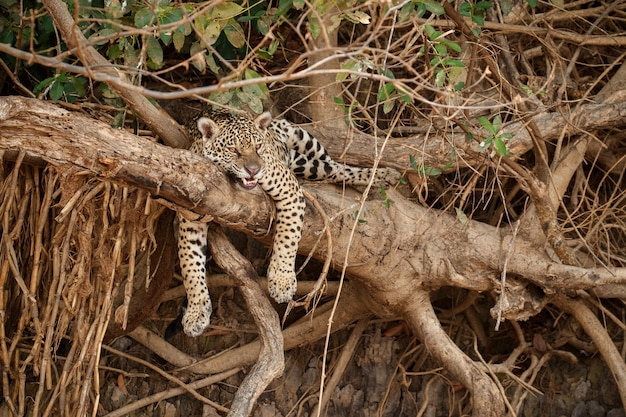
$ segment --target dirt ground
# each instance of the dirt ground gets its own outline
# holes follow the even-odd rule
[[[418,416],[462,416],[471,414],[471,404],[464,388],[431,359],[418,340],[406,330],[402,322],[381,320],[372,317],[361,337],[322,415],[331,417]],[[526,395],[516,412],[518,416],[625,417],[614,380],[599,356],[573,347],[566,343],[557,350],[549,346],[562,344],[565,324],[556,322],[545,312],[521,325],[527,338],[532,338],[536,355],[541,364],[531,364],[532,358],[522,357],[519,366],[520,372],[530,368],[537,373],[533,386],[522,390]],[[311,416],[319,399],[322,361],[326,361],[327,376],[331,374],[351,332],[351,328],[332,334],[327,354],[324,356],[324,340],[286,352],[285,374],[273,383],[260,398],[253,413],[254,417]],[[169,341],[183,351],[197,357],[208,357],[247,343],[256,337],[238,292],[230,289],[213,294],[220,304],[213,325],[221,331],[213,331],[211,335],[192,339],[181,333]],[[100,404],[102,415],[156,393],[166,391],[176,386],[151,370],[114,354],[107,354],[102,357],[102,365],[109,369],[101,371],[102,386]],[[217,416],[225,414],[187,394],[147,405],[127,415],[174,417]],[[514,332],[508,323],[497,332],[486,328],[489,344],[479,347],[480,355],[494,363],[504,360],[516,345]],[[191,381],[201,377],[173,369],[171,365],[128,337],[123,337],[112,343],[112,347],[156,365],[185,381]],[[245,375],[245,370],[230,377],[221,383],[197,390],[202,396],[227,408]],[[467,353],[473,350],[473,342],[465,317],[459,316],[441,322]],[[177,301],[162,305],[159,316],[147,324],[158,334],[163,334],[166,326],[176,315]],[[510,400],[519,384],[509,376],[498,376]],[[473,308],[480,315],[488,309],[488,300],[481,299]],[[294,310],[294,317],[302,313]]]

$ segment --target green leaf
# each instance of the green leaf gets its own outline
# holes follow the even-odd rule
[[[275,53],[280,45],[280,41],[277,39],[275,39],[270,45],[269,49],[268,47],[268,52],[272,55]]]
[[[442,174],[442,173],[441,169],[434,167],[429,167],[428,176],[437,176]]]
[[[209,97],[210,99],[211,100],[219,104],[226,104],[230,102],[233,97],[234,93],[234,90],[227,90],[223,91],[219,91],[211,93]]]
[[[393,109],[395,104],[395,100],[388,100],[384,102],[383,107],[383,112],[384,114],[388,114]]]
[[[152,25],[156,19],[153,11],[149,8],[141,8],[136,11],[134,19],[135,27],[140,29],[144,27]]]
[[[202,42],[207,48],[215,43],[219,36],[221,32],[221,27],[218,21],[211,21],[203,28],[199,28],[199,34],[200,32]],[[197,27],[197,21],[196,24]]]
[[[440,43],[435,44],[434,47],[435,50],[438,55],[443,56],[447,55],[448,51],[447,47],[446,46],[443,42],[438,42]]]
[[[175,31],[172,36],[173,44],[177,52],[180,52],[184,45],[185,41],[185,35],[179,31]]]
[[[472,12],[472,7],[468,2],[464,2],[459,5],[459,14],[460,14],[465,17],[467,17],[471,16]]]
[[[489,138],[485,138],[482,142],[481,141],[478,147],[478,150],[482,152],[483,151],[489,148],[493,140],[493,137],[487,137]]]
[[[485,10],[493,7],[493,3],[490,1],[480,1],[476,3],[475,8],[479,10]]]
[[[316,18],[311,17],[310,19],[309,17],[309,31],[310,31],[313,38],[316,39],[320,34],[322,29],[319,20]]]
[[[486,118],[482,116],[477,119],[479,123],[483,126],[483,128],[493,135],[495,135],[497,132],[492,123]]]
[[[369,24],[371,21],[371,17],[367,14],[361,11],[356,10],[354,11],[347,11],[344,13],[344,17],[349,21],[356,24],[360,23],[361,24]]]
[[[45,79],[38,84],[34,87],[33,92],[36,95],[42,91],[46,88],[56,80],[56,77],[53,76]]]
[[[294,2],[292,1],[294,0],[280,0],[279,3],[278,7],[276,11],[276,15],[279,16],[284,17],[287,13],[292,7]]]
[[[459,82],[453,87],[453,91],[459,91],[463,89],[465,85],[465,83],[463,82]]]
[[[193,42],[190,48],[190,56],[193,57],[191,63],[198,71],[203,72],[205,71],[207,64],[205,60],[205,55],[206,54],[202,53],[205,49],[200,42]]]
[[[434,40],[441,36],[441,32],[437,30],[433,27],[429,25],[425,25],[424,27],[424,31],[425,31],[427,35],[430,40]]]
[[[112,61],[114,61],[119,58],[122,54],[122,49],[119,44],[120,43],[114,43],[114,44],[110,46],[107,50],[107,57]]]
[[[529,96],[533,96],[534,94],[533,90],[527,85],[525,84],[523,84],[520,86],[525,93]]]
[[[463,211],[459,208],[455,208],[456,216],[462,225],[466,226],[469,224],[469,220]]]
[[[418,168],[417,163],[414,156],[413,155],[409,155],[409,161],[412,168],[416,171],[418,171]]]
[[[424,1],[419,2],[422,3],[427,11],[436,15],[442,15],[446,12],[445,11],[444,7],[439,3],[434,1],[428,0],[424,0]]]
[[[64,90],[64,84],[60,82],[57,80],[51,85],[50,92],[50,97],[54,100],[59,100],[62,96],[63,98]]]
[[[415,7],[413,3],[411,2],[407,2],[400,10],[398,17],[399,22],[403,23],[409,21],[415,13]]]
[[[503,14],[506,15],[510,14],[514,6],[513,1],[509,0],[501,0],[500,7],[502,11]]]
[[[394,88],[393,84],[389,83],[384,83],[379,90],[377,95],[377,99],[380,103],[388,99],[391,95],[394,90]]]
[[[484,22],[485,20],[483,16],[477,15],[472,15],[472,21],[478,25],[478,26],[482,27],[484,26]]]
[[[443,172],[438,168],[427,165],[425,165],[418,168],[417,172],[420,176],[425,178],[427,177],[440,175]]]
[[[493,142],[496,150],[499,155],[504,156],[510,155],[509,154],[506,145],[503,139],[499,136],[498,136],[496,137],[495,137]]]
[[[232,18],[242,13],[244,8],[240,5],[233,2],[224,2],[215,6],[210,9],[210,14],[211,18],[218,20],[223,20]]]
[[[446,39],[442,39],[441,42],[442,43],[446,45],[449,48],[456,52],[461,52],[462,50],[461,46],[457,43]]]
[[[159,38],[161,42],[162,42],[164,46],[169,46],[172,38],[172,32],[168,32],[162,31],[164,32],[159,32]]]
[[[527,4],[532,8],[536,8],[537,4],[538,4],[538,0],[526,0]]]
[[[163,64],[163,51],[161,46],[159,42],[156,38],[152,36],[148,36],[146,40],[146,51],[149,59],[155,64],[159,67]]]
[[[464,66],[464,62],[457,59],[447,58],[443,60],[442,63],[445,66],[452,67],[463,68]]]
[[[387,199],[388,198],[387,195],[385,188],[382,186],[381,185],[379,191],[381,196],[383,199]]]
[[[341,69],[348,70],[350,71],[355,70],[356,65],[357,67],[357,62],[353,60],[347,60],[341,67]],[[337,82],[341,82],[345,80],[347,78],[348,74],[347,72],[341,72],[336,75],[336,80]]]
[[[430,61],[430,66],[434,68],[435,67],[439,66],[442,62],[442,58],[438,56],[437,56]]]
[[[173,23],[180,21],[184,16],[183,10],[179,8],[171,7],[171,6],[163,9],[159,14],[159,20],[162,25]]]
[[[248,106],[253,112],[257,114],[261,114],[264,110],[263,106],[262,99],[256,96],[251,96],[249,102],[248,101]]]
[[[181,33],[185,36],[189,36],[192,32],[192,27],[190,23],[186,22],[176,27],[175,32],[180,33]]]
[[[495,131],[495,133],[494,134],[499,132],[502,126],[502,119],[500,115],[499,114],[495,116],[492,122],[493,128]]]
[[[253,70],[248,68],[246,68],[244,72],[244,75],[245,79],[256,79],[261,78],[260,74]],[[254,85],[260,92],[259,96],[263,96],[264,99],[266,97],[269,92],[269,91],[265,83],[260,83]]]
[[[213,55],[214,54],[206,54],[205,57],[206,66],[215,74],[219,73],[221,69],[219,65],[217,63]]]
[[[230,43],[236,48],[242,48],[245,44],[245,34],[239,23],[231,19],[231,22],[223,28],[223,32]]]
[[[435,86],[437,87],[441,87],[445,84],[446,76],[446,72],[443,70],[439,70],[436,72],[435,79]]]
[[[85,97],[85,89],[86,79],[76,76],[71,78],[72,84],[77,94],[81,97]]]
[[[116,30],[112,28],[105,28],[101,30],[97,32],[96,32],[89,37],[91,41],[92,40],[97,37],[105,37],[116,34]],[[106,45],[109,41],[105,39],[94,44],[97,46],[99,46]]]

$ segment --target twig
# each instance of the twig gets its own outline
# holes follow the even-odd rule
[[[328,217],[317,199],[307,190],[303,188],[303,194],[314,206],[322,219],[324,226],[323,230],[327,240],[326,255],[322,270],[312,290],[308,292],[306,297],[302,304],[308,308],[313,297],[323,292],[321,287],[326,288],[326,279],[332,260],[333,246],[332,235],[330,231],[330,226]],[[321,238],[321,235],[320,238],[309,252],[309,255],[303,264],[306,264],[312,256]],[[301,305],[298,303],[294,305]]]
[[[338,359],[334,367],[332,376],[328,380],[321,401],[316,404],[310,415],[318,415],[326,409],[327,405],[330,400],[335,388],[339,383],[343,377],[345,371],[352,357],[362,335],[369,323],[369,318],[365,318],[358,321],[351,333],[348,340],[344,346]]]
[[[623,406],[626,407],[626,365],[618,350],[604,327],[584,301],[576,299],[571,299],[560,294],[553,302],[557,307],[573,316],[581,325],[588,336],[592,339],[605,361],[614,376]]]
[[[520,224],[519,219],[514,225],[512,233],[510,239],[507,252],[503,263],[500,280],[500,296],[498,302],[498,310],[496,323],[494,327],[496,331],[498,331],[501,323],[503,310],[506,304],[505,302],[507,298],[506,289],[506,280],[507,268],[509,260],[512,255],[516,237],[519,230]]]
[[[239,372],[239,367],[231,370],[204,378],[189,384],[184,388],[173,388],[144,398],[105,415],[104,417],[121,417],[127,415],[133,411],[153,403],[177,396],[186,393],[188,388],[196,390],[216,383],[226,379],[231,376]]]
[[[131,360],[148,368],[159,374],[168,380],[180,386],[184,390],[198,400],[215,408],[221,411],[228,412],[228,409],[208,399],[197,392],[191,385],[184,382],[178,378],[163,370],[161,368],[150,363],[134,356],[127,354],[109,346],[103,345],[103,349],[122,357]]]

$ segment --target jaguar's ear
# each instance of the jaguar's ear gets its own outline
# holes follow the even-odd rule
[[[266,111],[257,117],[254,122],[261,130],[267,130],[270,125],[272,121],[272,116],[270,112]]]
[[[197,121],[197,126],[204,139],[210,139],[216,134],[218,130],[218,126],[214,121],[207,117],[200,117]]]

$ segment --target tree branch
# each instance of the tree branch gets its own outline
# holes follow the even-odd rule
[[[213,224],[209,227],[208,244],[211,252],[217,264],[240,283],[240,289],[246,301],[249,310],[259,330],[260,342],[260,350],[258,359],[238,389],[233,400],[228,416],[237,417],[245,417],[251,414],[253,406],[260,395],[269,384],[277,377],[281,375],[284,369],[283,337],[280,328],[280,324],[278,316],[258,282],[258,277],[250,262],[237,251],[221,229]]]
[[[43,3],[50,14],[66,43],[70,48],[74,48],[78,51],[77,56],[90,73],[103,73],[118,79],[123,83],[128,82],[126,75],[117,69],[91,46],[86,46],[88,42],[74,21],[67,8],[67,4],[60,0],[43,0]],[[117,83],[110,83],[109,84],[123,100],[127,103],[140,119],[148,125],[153,132],[171,146],[176,147],[187,147],[188,142],[185,133],[171,117],[164,112],[158,109],[143,95],[128,89],[123,88]]]

